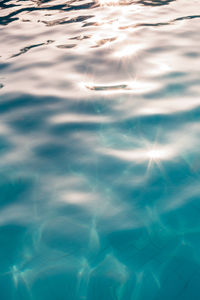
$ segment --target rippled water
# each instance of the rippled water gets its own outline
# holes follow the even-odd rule
[[[149,300],[198,299],[200,292],[200,155],[199,151],[200,141],[200,5],[199,0],[81,0],[77,1],[1,0],[0,5],[0,223],[0,300],[82,300]]]

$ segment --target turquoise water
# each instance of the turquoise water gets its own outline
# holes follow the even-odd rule
[[[0,300],[187,300],[200,299],[200,123],[200,0],[95,0],[63,1],[1,0],[0,5],[0,216]]]

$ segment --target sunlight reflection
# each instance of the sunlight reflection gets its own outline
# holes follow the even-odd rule
[[[50,123],[55,124],[59,124],[76,123],[97,123],[108,122],[109,120],[107,117],[103,116],[88,115],[78,114],[59,114],[54,116],[49,119]]]
[[[165,174],[165,173],[160,162],[162,160],[168,160],[172,158],[174,154],[171,148],[170,147],[164,148],[160,148],[156,146],[153,146],[153,148],[146,152],[146,156],[148,160],[148,163],[147,172],[150,171],[151,168],[153,163],[155,163],[159,168],[163,174],[164,176]]]
[[[162,102],[158,102],[157,100],[152,100],[148,102],[144,102],[143,101],[144,105],[142,105],[138,108],[136,113],[139,115],[145,115],[166,114],[171,114],[183,111],[191,110],[199,106],[200,104],[200,100],[199,98],[185,97],[185,99],[178,97],[174,99],[167,98],[166,100],[162,98]]]
[[[141,43],[140,45],[134,44],[130,44],[132,45],[128,45],[119,50],[120,51],[115,52],[114,56],[117,57],[121,58],[130,56],[135,54],[144,47]]]
[[[27,290],[28,292],[30,289],[30,287],[28,282],[30,281],[30,276],[28,275],[33,275],[30,273],[32,273],[29,269],[24,271],[20,270],[16,265],[13,265],[11,268],[10,272],[11,272],[14,284],[17,289],[20,285],[21,285],[25,287]]]
[[[89,193],[78,192],[72,191],[68,191],[62,196],[61,197],[61,201],[68,203],[79,204],[84,203],[82,204],[87,203],[95,199],[95,196],[93,194]]]
[[[11,271],[13,278],[13,280],[16,287],[18,285],[18,281],[20,274],[20,272],[15,265],[11,267]]]
[[[151,163],[153,161],[158,162],[161,160],[166,160],[170,159],[176,155],[176,154],[175,150],[171,147],[170,146],[166,147],[157,147],[157,146],[150,149],[139,149],[125,150],[107,149],[105,152],[106,155],[112,156],[126,161],[139,162],[147,161]]]
[[[151,68],[147,69],[146,73],[150,75],[154,75],[154,76],[163,74],[168,73],[171,71],[172,71],[172,66],[170,65],[165,57],[159,56],[161,57],[156,57],[156,60],[155,58],[149,59],[149,63],[153,66]]]
[[[147,152],[147,157],[148,157],[153,160],[157,160],[166,159],[169,155],[169,150],[167,149],[153,149]]]
[[[119,5],[120,0],[98,0],[99,4],[102,6],[106,6]]]

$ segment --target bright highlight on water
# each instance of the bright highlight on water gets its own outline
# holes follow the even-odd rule
[[[0,224],[0,300],[197,300],[200,294],[200,183],[200,128],[199,124],[200,86],[200,3],[196,0],[74,0],[70,1],[58,0],[19,1],[13,0],[1,0],[0,6]]]

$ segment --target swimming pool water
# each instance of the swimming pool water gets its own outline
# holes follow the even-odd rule
[[[200,299],[200,122],[200,4],[198,0],[42,0],[1,0],[0,5],[0,222],[0,300],[190,300]]]

